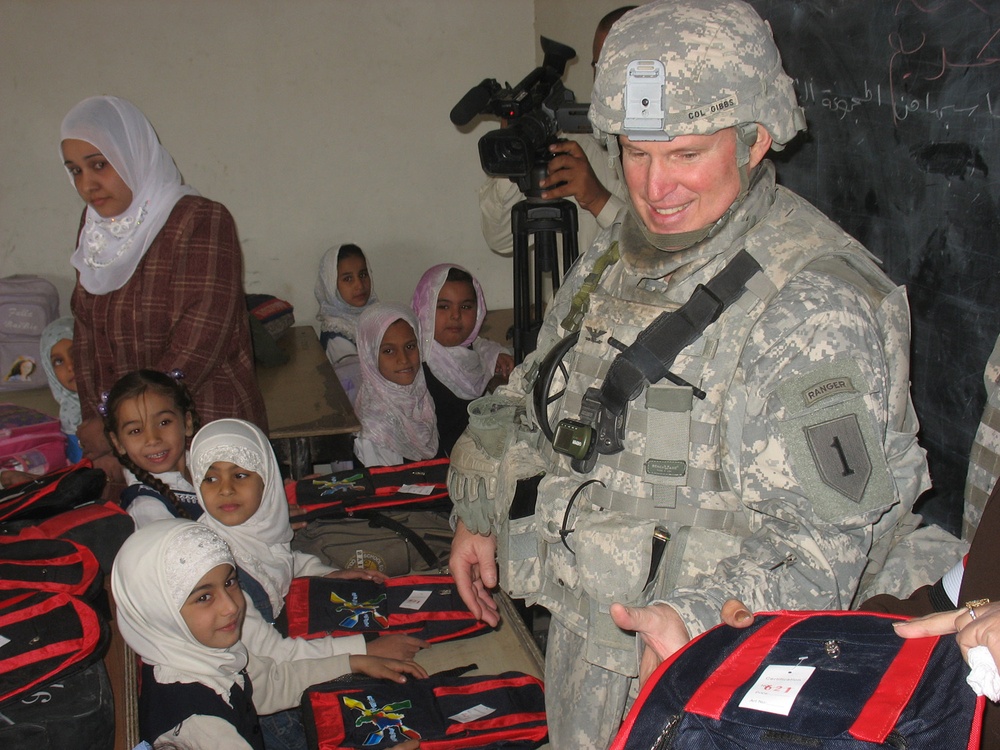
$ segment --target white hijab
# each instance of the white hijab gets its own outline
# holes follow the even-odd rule
[[[240,672],[247,666],[248,652],[241,640],[227,650],[205,646],[192,635],[180,612],[182,605],[203,576],[218,565],[234,565],[234,559],[223,539],[203,525],[185,519],[169,519],[151,523],[132,534],[121,547],[114,562],[111,582],[118,626],[124,640],[147,664],[153,665],[155,681],[162,683],[201,683],[211,688],[228,702],[230,689],[234,683],[245,686]]]
[[[420,342],[420,329],[412,310],[394,303],[380,303],[365,309],[359,320],[357,341],[361,378],[355,409],[362,426],[360,436],[377,445],[389,448],[407,459],[418,460],[431,458],[438,453],[438,436],[434,403],[428,391],[423,371],[419,368],[412,384],[404,386],[387,381],[379,372],[378,357],[382,339],[389,326],[401,319],[410,324]]]
[[[89,143],[102,153],[132,192],[133,201],[121,216],[105,219],[88,205],[84,226],[70,262],[80,273],[80,283],[91,294],[105,294],[123,287],[129,280],[180,198],[186,195],[198,195],[197,191],[183,183],[182,177],[171,156],[161,144],[150,122],[132,103],[117,97],[99,96],[85,99],[70,110],[62,122],[59,140],[76,139]]]
[[[207,526],[228,542],[238,566],[255,578],[267,592],[275,617],[281,610],[293,576],[293,556],[290,545],[293,534],[289,520],[287,503],[277,460],[267,438],[259,428],[247,421],[227,418],[210,422],[199,430],[192,440],[189,464],[198,501],[204,511],[198,521]],[[212,464],[218,461],[233,463],[260,476],[264,485],[260,506],[253,516],[239,526],[226,526],[211,516],[207,510],[201,490],[201,483]]]
[[[415,289],[412,304],[420,325],[421,353],[435,377],[458,397],[469,401],[482,396],[494,373],[498,355],[503,351],[503,347],[495,342],[477,339],[487,312],[484,296],[480,283],[472,276],[472,282],[477,301],[477,317],[473,330],[460,346],[444,347],[434,339],[438,294],[447,280],[448,272],[453,268],[469,273],[463,268],[455,264],[441,264],[432,267],[423,274]]]
[[[317,316],[323,332],[331,332],[339,334],[356,344],[358,318],[365,309],[378,301],[373,287],[365,307],[354,306],[345,301],[340,294],[337,284],[338,278],[338,255],[341,247],[332,247],[327,250],[322,259],[314,291],[315,296],[320,306]],[[369,278],[372,270],[368,268]]]
[[[42,332],[40,339],[40,348],[41,364],[49,383],[50,390],[60,407],[59,415],[62,431],[72,436],[82,420],[81,407],[78,394],[63,385],[55,374],[51,361],[51,349],[62,339],[74,340],[74,318],[64,316],[49,323]]]

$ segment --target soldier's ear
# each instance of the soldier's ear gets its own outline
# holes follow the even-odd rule
[[[750,155],[749,166],[751,169],[757,166],[763,159],[771,148],[773,140],[770,134],[764,126],[758,123],[757,126],[757,138],[754,144],[750,148]]]

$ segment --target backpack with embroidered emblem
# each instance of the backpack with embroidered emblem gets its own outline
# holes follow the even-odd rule
[[[348,748],[390,747],[409,739],[419,739],[421,750],[442,750],[516,748],[533,748],[541,744],[547,735],[542,681],[525,673],[507,672],[497,675],[463,676],[476,666],[471,665],[438,673],[420,681],[412,679],[403,684],[357,676],[351,676],[309,688],[303,695],[302,707],[307,739],[311,750],[344,750]]]
[[[451,506],[446,484],[450,461],[447,457],[389,466],[380,466],[339,471],[328,475],[300,480],[286,489],[289,501],[298,503],[306,512],[295,520],[309,521],[317,518],[338,517],[363,511],[400,510],[450,510]]]
[[[965,681],[968,671],[954,637],[902,639],[892,629],[893,616],[853,612],[780,612],[757,615],[750,628],[737,629],[722,625],[705,632],[665,661],[645,684],[612,745],[610,750],[741,750],[752,747],[767,750],[821,748],[825,750],[978,748],[984,699],[976,697]]]
[[[14,275],[0,278],[0,391],[7,391],[47,387],[48,382],[40,362],[40,340],[43,329],[58,316],[59,304],[58,292],[52,283],[36,275]]]
[[[383,584],[368,580],[352,580],[311,577],[296,578],[292,580],[279,623],[290,637],[316,638],[330,635],[369,634],[407,634],[433,643],[474,635],[490,627],[477,619],[462,602],[452,577],[447,575],[389,577]]]

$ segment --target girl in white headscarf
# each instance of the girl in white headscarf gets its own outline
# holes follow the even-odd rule
[[[429,459],[438,454],[439,441],[433,400],[428,392],[420,362],[419,327],[412,310],[394,303],[380,303],[367,308],[360,316],[358,328],[358,348],[362,379],[355,410],[361,424],[361,430],[354,442],[355,456],[366,466],[399,464],[409,461]]]
[[[466,269],[454,264],[439,264],[428,269],[418,282],[413,295],[412,305],[419,322],[427,386],[434,400],[443,450],[448,453],[468,424],[467,405],[472,401],[500,384],[506,383],[514,364],[511,354],[502,345],[478,336],[487,312],[482,286]]]
[[[328,249],[322,259],[314,292],[320,307],[317,317],[320,323],[320,341],[352,405],[355,401],[360,378],[360,373],[357,352],[357,324],[359,316],[368,306],[377,302],[377,297],[373,291],[371,277],[366,258],[361,248],[353,244],[345,244],[337,248]]]
[[[278,464],[268,440],[261,430],[251,423],[236,419],[220,419],[205,425],[193,438],[190,451],[190,467],[198,501],[204,511],[198,520],[211,528],[229,543],[241,574],[241,584],[267,621],[273,622],[281,611],[292,578],[298,576],[325,576],[337,570],[313,555],[291,550],[290,543],[293,535],[288,514],[288,507]]]
[[[72,353],[72,342],[74,334],[74,321],[72,317],[62,317],[50,322],[42,332],[40,339],[40,354],[42,367],[48,380],[50,391],[59,405],[59,416],[62,430],[68,437],[67,458],[73,464],[83,457],[75,432],[82,418],[79,398],[77,392],[74,363]]]
[[[366,654],[394,658],[409,658],[428,643],[409,636],[384,636],[368,644],[354,636],[306,640],[295,638],[283,639],[271,625],[282,610],[293,577],[319,576],[382,581],[386,578],[381,572],[365,569],[339,570],[310,554],[291,549],[292,531],[279,466],[268,439],[258,427],[243,420],[221,419],[206,425],[197,432],[191,443],[189,464],[199,505],[205,510],[197,520],[220,535],[230,546],[239,572],[241,585],[251,605],[247,621],[247,639],[250,644],[266,643],[269,652],[277,651],[290,657],[313,657],[336,653]]]
[[[415,663],[362,656],[337,655],[324,659],[286,660],[263,653],[244,642],[241,636],[247,605],[236,578],[235,561],[225,541],[208,527],[192,521],[174,519],[155,522],[133,534],[120,549],[112,569],[112,592],[115,600],[117,622],[123,639],[142,659],[139,706],[140,735],[154,746],[177,745],[198,750],[225,748],[261,750],[265,748],[258,715],[278,713],[297,706],[306,687],[353,671],[405,683],[407,675],[426,677],[426,672]]]
[[[74,332],[74,321],[72,317],[61,317],[49,323],[42,332],[40,339],[40,351],[43,369],[46,375],[53,396],[59,404],[59,415],[62,431],[70,435],[75,435],[75,431],[81,420],[80,402],[78,397],[71,349]]]
[[[232,416],[249,419],[266,428],[266,412],[256,381],[243,282],[243,260],[235,224],[225,206],[200,196],[184,180],[147,118],[132,103],[116,97],[100,96],[83,99],[65,116],[60,129],[60,156],[71,183],[85,203],[76,250],[70,260],[79,274],[70,305],[76,322],[73,350],[83,420],[78,431],[86,456],[101,460],[111,450],[102,433],[98,409],[101,394],[129,371],[146,368],[161,371],[181,370],[205,420]],[[118,463],[109,455],[110,462],[94,461],[114,476]]]

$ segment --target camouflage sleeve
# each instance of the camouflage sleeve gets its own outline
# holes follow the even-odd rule
[[[753,610],[848,608],[866,565],[875,525],[899,514],[886,511],[899,503],[886,458],[887,429],[893,422],[889,398],[890,374],[882,332],[870,303],[854,287],[832,276],[807,271],[800,274],[773,300],[752,331],[728,396],[722,435],[723,471],[740,500],[752,533],[743,540],[738,554],[722,560],[713,572],[704,574],[696,586],[675,590],[664,600],[679,612],[693,636],[719,623],[721,604],[728,598],[739,598]]]
[[[998,337],[984,371],[984,382],[987,398],[971,451],[965,490],[962,536],[965,540],[972,538],[980,522],[987,501],[1000,473],[1000,397],[1000,337]]]

